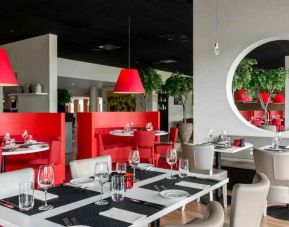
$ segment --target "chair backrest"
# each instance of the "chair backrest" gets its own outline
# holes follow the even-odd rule
[[[245,110],[243,111],[239,111],[242,116],[247,120],[250,121],[252,117],[252,111],[250,110]]]
[[[273,120],[272,118],[272,125],[275,126],[281,126],[282,124],[282,119],[280,118],[276,119],[278,118],[274,118]]]
[[[93,158],[86,159],[76,160],[70,162],[70,167],[72,179],[79,178],[85,178],[89,177],[94,176],[94,172],[96,163],[99,162],[107,162],[109,170],[110,173],[112,169],[112,163],[111,156],[107,155],[105,156],[101,156]]]
[[[265,130],[276,132],[277,130],[276,126],[274,125],[260,125],[259,127]]]
[[[34,182],[34,170],[31,168],[28,168],[24,169],[13,171],[2,173],[0,175],[0,199],[6,198],[18,195],[19,193],[19,183],[24,182]]]
[[[253,113],[253,117],[256,118],[262,119],[264,116],[264,112],[260,110],[254,110]]]
[[[195,227],[223,227],[224,223],[224,212],[222,207],[220,203],[215,201],[211,201],[213,202],[209,202],[207,206],[207,210],[204,216],[204,218],[200,219],[198,219],[187,224],[186,226]]]
[[[214,158],[214,146],[209,144],[204,144],[196,145],[189,143],[182,143],[182,158],[190,160],[189,161],[189,166],[190,170],[194,169],[205,170],[212,170],[213,166]]]
[[[172,127],[170,128],[169,137],[169,141],[173,146],[175,149],[175,145],[178,137],[178,128]]]
[[[261,126],[262,125],[262,121],[259,119],[252,119],[251,123],[256,126]]]
[[[155,139],[155,132],[153,131],[135,131],[134,133],[135,145],[136,147],[141,148],[150,148],[154,147]]]
[[[61,140],[59,139],[53,139],[51,142],[50,146],[52,147],[50,147],[49,162],[50,164],[57,165],[61,163]]]
[[[256,171],[264,173],[272,182],[277,181],[289,181],[289,152],[282,152],[282,153],[270,151],[266,151],[258,149],[254,149],[253,152],[254,159]]]
[[[253,227],[260,226],[263,210],[264,210],[270,185],[270,181],[265,175],[261,173],[257,173],[254,179],[253,184],[235,184],[233,188],[230,218],[230,227]]]

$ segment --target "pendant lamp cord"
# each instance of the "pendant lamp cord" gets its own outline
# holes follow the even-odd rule
[[[131,27],[130,29],[131,23],[131,19],[129,15],[128,20],[128,67],[130,70],[130,47],[131,49],[130,44],[130,31]]]

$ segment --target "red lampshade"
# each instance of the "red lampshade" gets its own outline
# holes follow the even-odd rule
[[[16,86],[18,85],[18,81],[17,81],[13,71],[9,60],[7,54],[5,50],[0,48],[0,86]]]
[[[284,104],[285,102],[285,98],[284,94],[280,94],[280,92],[278,95],[277,93],[273,99],[273,102],[276,103]]]
[[[145,93],[138,71],[135,69],[122,69],[120,72],[114,91],[114,93],[123,94],[138,94]]]

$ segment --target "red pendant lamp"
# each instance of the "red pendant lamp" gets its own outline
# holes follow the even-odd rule
[[[18,86],[18,82],[15,76],[13,71],[7,54],[5,50],[1,48],[0,49],[0,86]]]
[[[121,94],[141,94],[145,93],[142,82],[139,75],[138,70],[134,69],[130,69],[130,16],[128,19],[128,65],[128,69],[122,69],[120,72],[114,91],[114,93]]]

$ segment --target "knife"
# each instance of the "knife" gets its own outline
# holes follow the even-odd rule
[[[158,204],[147,202],[135,199],[130,199],[130,201],[137,204],[141,204],[153,207],[160,209],[164,209],[166,206]]]

